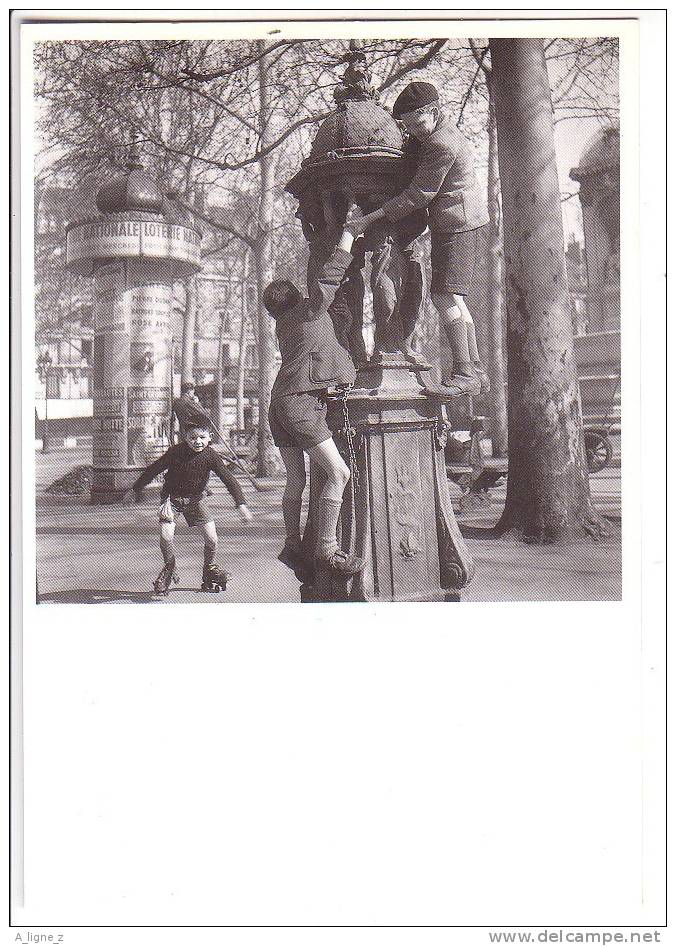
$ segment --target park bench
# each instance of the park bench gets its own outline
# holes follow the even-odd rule
[[[462,493],[460,501],[460,513],[468,512],[478,508],[490,506],[492,501],[489,490],[496,486],[507,474],[508,464],[507,458],[486,457],[480,444],[485,437],[482,420],[478,418],[472,422],[470,430],[471,438],[462,445],[462,456],[458,456],[457,447],[454,455],[452,438],[447,442],[446,461],[447,477],[460,486]]]
[[[484,438],[483,418],[475,418],[470,429],[470,439],[463,444],[449,437],[446,452],[446,475],[463,490],[460,502],[460,512],[470,512],[475,509],[490,506],[492,501],[489,491],[499,484],[507,475],[508,457],[487,457],[481,447],[481,442]],[[619,418],[609,422],[607,415],[598,419],[600,423],[593,423],[598,418],[590,417],[585,418],[584,431],[589,473],[597,473],[606,468],[613,458],[613,448],[610,439],[611,434],[619,434],[621,430]]]
[[[486,457],[480,445],[484,435],[482,419],[477,417],[472,423],[470,439],[464,443],[461,457],[448,448],[452,441],[449,437],[446,454],[446,470],[448,478],[460,486],[463,493],[460,502],[460,512],[467,512],[477,508],[491,506],[490,492],[508,473],[508,457]],[[606,415],[597,426],[590,422],[596,418],[588,417],[584,425],[585,441],[589,472],[594,474],[605,468],[612,461],[613,449],[609,438],[611,434],[620,434],[621,425],[619,418],[609,423]]]

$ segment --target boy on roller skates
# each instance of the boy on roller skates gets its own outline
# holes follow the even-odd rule
[[[337,524],[350,471],[338,450],[327,423],[327,406],[323,398],[328,389],[352,384],[356,376],[354,364],[347,350],[339,343],[328,311],[352,257],[350,252],[356,234],[363,232],[351,224],[352,208],[335,252],[323,267],[310,299],[304,298],[293,284],[285,280],[271,282],[265,290],[262,301],[275,322],[282,362],[272,389],[269,416],[271,432],[286,469],[286,482],[282,502],[286,541],[278,559],[293,570],[302,582],[312,574],[312,564],[306,561],[301,548],[300,520],[303,493],[306,485],[305,455],[327,475],[318,502],[317,539],[314,566],[344,576],[353,576],[364,568],[364,560],[340,550],[337,540]]]
[[[218,540],[214,519],[205,499],[205,492],[210,473],[214,472],[222,481],[234,499],[239,514],[243,521],[248,522],[253,518],[239,483],[226,467],[222,459],[210,445],[210,431],[205,424],[197,421],[186,425],[184,441],[171,447],[153,463],[147,467],[124,496],[123,501],[128,504],[136,500],[139,491],[161,473],[167,471],[161,493],[162,504],[160,514],[160,546],[165,564],[154,584],[156,594],[166,594],[172,582],[178,583],[174,546],[175,516],[182,513],[189,527],[198,526],[204,538],[204,564],[201,590],[224,590],[230,575],[215,564]]]

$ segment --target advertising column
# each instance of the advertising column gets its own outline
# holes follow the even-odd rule
[[[169,446],[171,401],[171,323],[172,289],[168,267],[162,267],[138,262],[128,262],[127,267],[127,282],[125,294],[125,312],[130,344],[129,367],[129,384],[127,388],[127,466],[143,467],[155,459]]]
[[[90,273],[94,280],[93,421],[93,470],[92,503],[105,503],[117,501],[144,468],[169,447],[172,398],[172,339],[171,320],[174,278],[199,269],[200,233],[187,226],[172,225],[156,220],[118,220],[109,222],[99,221],[76,225],[67,232],[67,264],[77,271]]]

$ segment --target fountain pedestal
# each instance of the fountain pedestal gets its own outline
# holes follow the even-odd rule
[[[364,572],[349,581],[320,574],[314,584],[301,587],[302,601],[430,601],[457,600],[458,592],[471,580],[475,567],[458,527],[449,496],[444,457],[446,430],[440,399],[423,393],[422,375],[394,353],[361,369],[354,386],[344,400],[331,400],[328,420],[340,451],[353,472],[343,502],[338,538],[340,546],[366,560]],[[311,471],[310,512],[303,542],[308,556],[314,548],[317,499],[322,485],[321,472]],[[352,452],[346,430],[346,415],[352,432]]]

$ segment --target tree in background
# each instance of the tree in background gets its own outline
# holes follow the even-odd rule
[[[504,226],[507,287],[508,409],[510,456],[505,510],[496,528],[499,534],[515,531],[529,542],[565,541],[582,534],[598,538],[603,528],[591,502],[573,345],[571,309],[566,270],[558,175],[554,149],[551,95],[542,39],[491,39],[490,43],[499,149],[499,162]]]

